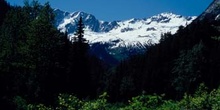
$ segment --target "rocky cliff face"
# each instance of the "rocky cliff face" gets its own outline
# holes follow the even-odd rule
[[[204,12],[199,16],[197,20],[200,20],[207,19],[211,21],[215,20],[219,20],[220,18],[220,0],[214,0]]]

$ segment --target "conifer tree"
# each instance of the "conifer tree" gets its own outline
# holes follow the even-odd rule
[[[6,14],[10,9],[10,5],[4,0],[0,0],[0,25],[2,25],[2,23],[6,15]]]
[[[73,42],[84,43],[86,43],[86,41],[84,37],[83,39],[84,35],[84,26],[83,22],[82,17],[80,17],[77,25],[77,30],[75,34],[75,37],[73,38]]]

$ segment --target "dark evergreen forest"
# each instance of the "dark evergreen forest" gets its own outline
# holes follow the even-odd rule
[[[102,68],[102,63],[95,57],[89,55],[88,51],[89,47],[88,43],[83,37],[83,24],[82,19],[79,19],[78,30],[76,33],[76,38],[69,40],[66,33],[60,33],[54,26],[54,16],[53,10],[48,3],[41,5],[36,1],[30,2],[25,2],[25,7],[11,6],[5,1],[1,0],[1,7],[5,7],[1,15],[4,20],[1,20],[0,39],[0,61],[1,101],[1,105],[4,106],[13,107],[13,98],[16,96],[20,96],[32,103],[42,102],[48,104],[54,104],[53,98],[57,96],[60,93],[73,93],[80,97],[95,97],[99,86],[99,80],[101,73],[104,73],[104,68]]]
[[[23,7],[17,6],[11,6],[4,0],[0,0],[0,89],[0,108],[15,109],[23,110],[21,106],[26,104],[23,103],[36,104],[40,103],[52,107],[57,105],[57,97],[61,94],[71,94],[80,99],[70,96],[75,100],[94,100],[99,97],[98,103],[102,103],[102,97],[107,96],[108,103],[124,103],[133,97],[139,99],[138,95],[145,94],[164,94],[163,99],[170,99],[178,101],[184,98],[184,94],[194,94],[197,89],[202,84],[206,85],[208,92],[219,87],[220,83],[220,20],[211,21],[208,19],[196,20],[186,27],[180,26],[178,32],[175,34],[168,33],[161,35],[160,43],[148,45],[145,54],[134,55],[114,66],[108,66],[106,63],[89,53],[90,48],[89,43],[84,37],[84,25],[81,17],[78,21],[78,28],[74,37],[70,39],[66,33],[62,33],[54,27],[54,22],[55,15],[49,3],[42,5],[35,0],[30,3],[26,0]],[[105,95],[98,96],[103,93]],[[135,102],[135,98],[131,99]]]

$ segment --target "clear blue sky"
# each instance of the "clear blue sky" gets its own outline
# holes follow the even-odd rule
[[[146,18],[164,12],[173,12],[173,13],[182,15],[187,16],[197,16],[203,12],[213,0],[38,0],[40,3],[44,3],[48,1],[49,1],[52,7],[54,8],[58,8],[65,11],[71,12],[78,11],[82,11],[95,15],[98,19],[106,21],[120,20],[124,20],[132,18]],[[23,4],[23,0],[6,0],[12,5],[17,5],[22,6]],[[31,1],[33,0],[28,0]]]

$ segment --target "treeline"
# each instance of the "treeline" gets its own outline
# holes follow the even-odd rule
[[[55,103],[54,98],[60,93],[73,93],[82,98],[88,97],[91,98],[95,97],[100,83],[100,76],[104,69],[100,60],[88,54],[89,47],[88,42],[83,37],[83,24],[82,19],[79,19],[78,24],[78,31],[73,39],[69,39],[66,33],[62,33],[54,27],[54,18],[55,16],[53,10],[48,3],[41,5],[35,0],[30,3],[26,1],[24,7],[16,6],[10,6],[5,0],[1,0],[0,7],[5,10],[0,10],[1,14],[0,15],[0,54],[0,103],[2,108],[12,109],[14,106],[13,100],[17,95],[32,103],[40,103],[51,104]]]

